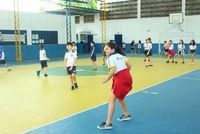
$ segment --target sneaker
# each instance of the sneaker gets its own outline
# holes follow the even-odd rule
[[[37,75],[39,78],[40,74],[40,71],[37,71]]]
[[[186,63],[184,62],[183,60],[182,64]]]
[[[48,77],[48,73],[47,75],[45,72],[44,77]]]
[[[98,129],[107,130],[112,129],[112,124],[107,125],[106,122],[101,122],[103,123],[99,126],[97,126]]]
[[[79,88],[78,87],[78,84],[76,82],[74,85],[75,89]]]
[[[125,116],[124,114],[119,118],[116,120],[121,121],[126,121],[131,120],[131,115]]]
[[[166,61],[166,63],[169,63],[169,61]]]
[[[153,66],[151,63],[149,66]]]
[[[145,65],[145,67],[148,67],[150,65]]]
[[[7,68],[7,71],[11,71],[11,68]]]
[[[179,62],[175,61],[176,64]]]
[[[73,86],[71,86],[71,90],[74,90],[76,88]]]
[[[174,63],[174,61],[171,62]]]

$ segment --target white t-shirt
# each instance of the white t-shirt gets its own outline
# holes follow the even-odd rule
[[[145,43],[144,46],[144,50],[147,50],[152,49],[152,44],[150,43]]]
[[[116,67],[116,69],[115,74],[120,71],[127,68],[126,63],[127,59],[128,58],[120,54],[116,53],[111,55],[107,58],[107,62],[108,68],[115,67]]]
[[[169,50],[173,50],[174,47],[173,44],[170,44]]]
[[[46,57],[46,52],[43,48],[43,50],[40,50],[39,55],[40,61],[47,60],[48,60],[47,55]]]
[[[0,59],[1,60],[5,60],[5,55],[4,50],[3,52],[2,50],[0,56],[1,54]]]
[[[178,51],[184,51],[185,47],[185,45],[183,44],[178,44]]]
[[[139,42],[138,44],[138,48],[141,49],[142,46]]]
[[[75,60],[77,57],[77,56],[74,52],[70,51],[68,52],[66,52],[65,55],[64,59],[67,60],[66,67],[76,66],[76,64],[74,64]]]
[[[194,45],[189,45],[190,50],[196,50],[196,47],[198,46]]]
[[[72,50],[77,56],[77,46],[75,44],[72,49]]]

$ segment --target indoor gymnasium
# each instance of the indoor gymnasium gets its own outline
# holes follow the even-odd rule
[[[199,28],[200,20],[200,0],[195,0],[0,0],[0,134],[200,134],[200,32]]]

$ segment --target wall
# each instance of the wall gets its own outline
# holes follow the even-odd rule
[[[167,17],[153,18],[135,19],[113,20],[107,21],[107,26],[106,30],[107,36],[107,41],[115,39],[114,38],[114,34],[123,34],[123,41],[130,43],[133,38],[136,42],[140,39],[143,43],[146,37],[151,37],[153,42],[156,43],[162,42],[165,40],[173,39],[174,42],[178,42],[180,38],[183,38],[187,44],[193,37],[197,41],[195,42],[200,42],[200,34],[198,29],[200,20],[200,15],[195,15],[197,16],[186,16],[185,19],[184,23],[180,26],[172,24],[169,24],[169,18]],[[76,24],[72,23],[73,25],[73,34],[71,35],[74,35],[80,31],[84,31],[85,30],[90,31],[95,34],[97,34],[98,37],[95,38],[95,42],[101,42],[101,23],[99,17],[99,15],[95,15],[95,23],[89,24],[83,24],[82,20],[80,24]],[[75,36],[73,36],[73,40],[75,40]],[[184,32],[179,31],[182,29]],[[81,20],[83,19],[81,16]]]
[[[65,51],[66,53],[66,49],[65,45],[60,44],[60,45],[55,44],[53,45],[45,45],[45,48],[47,55],[51,60],[52,57],[52,59],[64,57]],[[22,59],[25,60],[39,60],[39,46],[37,45],[22,45]],[[6,60],[13,61],[15,61],[16,58],[15,45],[5,45],[4,47],[6,58]]]
[[[200,34],[198,30],[200,19],[200,15],[193,16],[186,16],[185,19],[184,24],[180,25],[184,32],[180,32],[180,28],[178,26],[170,24],[169,23],[168,17],[153,18],[135,19],[113,20],[107,21],[107,41],[114,39],[114,34],[123,34],[123,41],[130,43],[133,39],[137,42],[140,38],[143,43],[146,37],[151,37],[154,43],[164,42],[162,41],[165,40],[173,39],[174,42],[178,42],[181,36],[185,41],[185,42],[189,42],[193,37],[197,42],[200,42]],[[66,32],[65,27],[66,21],[64,15],[56,15],[44,13],[20,13],[20,30],[27,30],[27,44],[30,45],[31,43],[31,31],[58,31],[58,44],[62,44],[66,43]],[[98,14],[95,14],[95,23],[83,23],[83,18],[81,15],[81,24],[74,24],[74,17],[72,17],[72,40],[76,42],[76,34],[85,31],[89,31],[94,34],[94,38],[95,42],[101,43],[101,22]],[[13,30],[14,28],[13,16],[13,12],[9,11],[0,11],[0,29],[9,30]]]
[[[20,11],[20,29],[23,30],[27,30],[27,44],[30,45],[31,43],[31,31],[58,31],[58,42],[59,44],[63,44],[66,43],[66,32],[65,28],[66,24],[65,16],[61,15],[57,15],[44,13],[21,13]],[[9,11],[2,11],[1,9],[0,14],[0,29],[9,30],[13,30],[14,28],[14,19],[13,12]]]
[[[59,45],[55,44],[53,45],[45,45],[45,49],[48,57],[53,60],[54,59],[59,58],[63,58],[66,51],[66,47],[65,44],[61,44]],[[23,45],[22,48],[22,59],[25,60],[39,60],[39,46],[37,45]],[[15,47],[14,45],[5,45],[4,48],[6,56],[6,60],[11,61],[15,61],[16,58]],[[77,46],[78,50],[78,54],[87,54],[89,59],[89,50],[87,44],[82,44],[78,43]],[[153,48],[152,50],[153,54],[158,54],[159,52],[159,44],[155,43],[153,43]],[[95,52],[99,54],[103,53],[102,52],[102,44],[100,43],[96,43],[96,47]],[[125,52],[128,53],[130,53],[130,44],[126,44],[126,48]],[[186,44],[186,48],[185,53],[188,54],[189,50],[189,46],[190,45]],[[163,51],[163,44],[161,44],[160,47],[161,55]],[[200,55],[200,47],[198,47],[197,50],[196,54]],[[174,49],[177,53],[177,44],[174,44]],[[143,46],[142,44],[142,49],[141,54],[143,54]],[[135,47],[137,50],[137,45]],[[199,43],[198,45],[200,45]]]

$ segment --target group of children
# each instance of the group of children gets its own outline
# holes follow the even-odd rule
[[[77,89],[78,87],[78,85],[76,81],[76,75],[75,77],[76,71],[77,54],[77,48],[74,42],[69,42],[68,44],[67,42],[66,49],[69,50],[65,53],[64,60],[64,71],[65,69],[70,76],[71,86],[71,90]],[[47,71],[47,66],[48,68],[47,62],[49,59],[46,54],[45,47],[44,49],[44,44],[40,44],[39,58],[41,66],[41,69],[37,71],[37,75],[39,78],[40,74],[40,73],[43,69],[44,71],[44,76],[46,77],[48,76]]]
[[[186,63],[185,62],[184,60],[185,50],[185,45],[183,40],[181,38],[178,45],[178,49],[177,54],[174,50],[174,48],[173,41],[171,40],[168,41],[170,42],[164,41],[164,53],[168,59],[166,62],[166,63],[170,63],[170,59],[172,63],[176,63],[177,64],[181,58],[182,60],[182,64]],[[191,64],[194,64],[194,60],[195,54],[197,47],[196,42],[195,44],[195,40],[191,40],[189,46],[189,52],[191,56]],[[176,57],[176,61],[175,59]]]
[[[140,39],[137,44],[137,49],[136,46],[135,42],[133,39],[130,44],[130,50],[131,54],[136,54],[136,52],[139,56],[141,53],[142,47],[142,43]],[[126,43],[124,42],[122,42],[122,48],[125,53],[126,50]]]
[[[108,74],[105,78],[102,83],[106,83],[107,82],[112,78],[113,78],[113,83],[111,88],[111,92],[109,102],[108,114],[107,119],[106,121],[101,123],[97,128],[100,129],[112,129],[112,120],[115,108],[115,103],[117,99],[123,111],[123,115],[116,120],[121,121],[126,121],[131,119],[131,116],[124,101],[125,96],[129,93],[132,88],[132,77],[130,72],[131,66],[123,50],[119,47],[113,42],[110,42],[106,44],[105,43],[104,50],[106,57],[107,63],[109,70]],[[77,53],[77,49],[74,44],[69,42],[66,46],[67,52],[65,53],[64,60],[64,70],[66,70],[70,77],[71,85],[71,89],[73,90],[78,88],[78,85],[76,81],[76,71]],[[40,57],[41,69],[37,71],[37,75],[39,76],[41,70],[45,70],[44,76],[47,77],[47,62],[49,59],[46,54],[46,52],[44,48],[44,44],[40,44]],[[96,61],[96,56],[93,48],[91,54],[91,59],[93,62]],[[90,47],[94,47],[94,42],[92,42]]]

